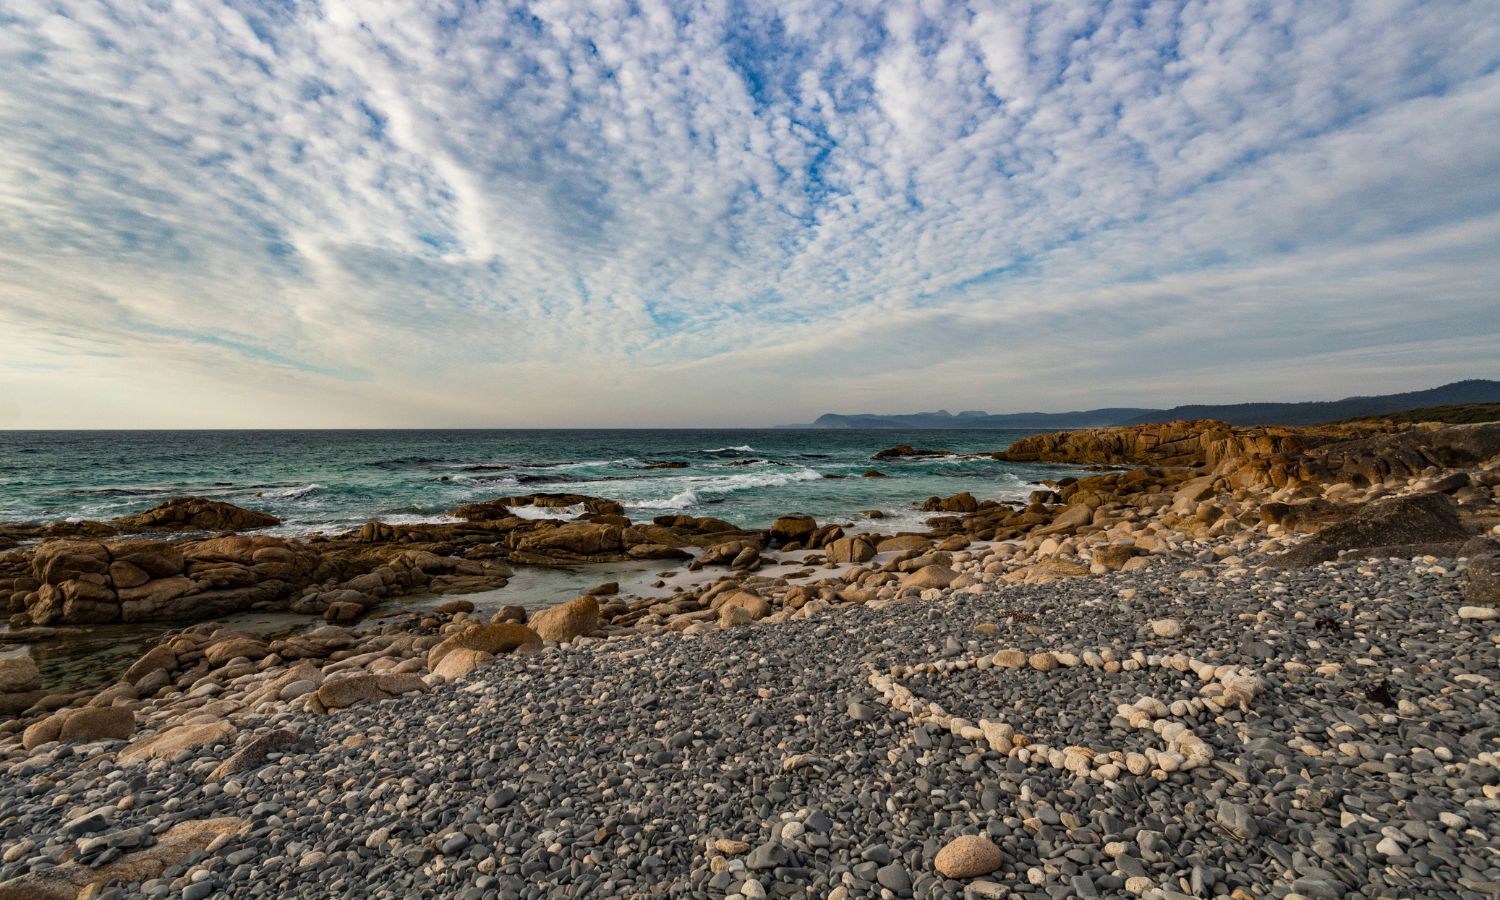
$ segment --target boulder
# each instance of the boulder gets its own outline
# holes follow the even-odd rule
[[[22,733],[22,745],[24,749],[30,751],[39,746],[59,740],[66,716],[60,713],[55,714],[36,722],[27,727]]]
[[[623,529],[617,525],[571,522],[514,534],[513,549],[523,552],[544,555],[567,554],[581,557],[617,553],[623,550]]]
[[[444,602],[433,608],[433,613],[440,615],[451,616],[463,613],[472,613],[476,610],[474,603],[467,600],[457,599]]]
[[[501,607],[491,618],[491,624],[512,623],[524,624],[528,617],[526,609],[520,605],[510,604]]]
[[[380,701],[404,693],[426,690],[426,685],[419,676],[412,674],[358,674],[325,682],[317,689],[316,698],[326,711],[348,707],[367,701]]]
[[[790,543],[805,543],[806,539],[819,528],[813,516],[799,514],[781,516],[772,524],[768,532],[769,536],[773,542],[779,545],[784,545]]]
[[[770,614],[771,609],[769,603],[757,594],[748,591],[740,590],[722,595],[714,598],[713,604],[717,609],[721,623],[732,622],[736,624],[740,621],[757,621]]]
[[[63,741],[91,741],[109,739],[123,740],[129,738],[135,729],[135,713],[127,706],[92,706],[69,712],[61,726],[59,739]]]
[[[876,460],[883,460],[916,457],[949,456],[954,455],[951,451],[939,449],[918,449],[906,444],[900,444],[893,447],[881,450],[873,454],[872,458]]]
[[[1338,558],[1341,553],[1379,548],[1387,555],[1406,555],[1399,548],[1464,541],[1470,536],[1458,518],[1456,505],[1450,496],[1438,493],[1424,493],[1376,501],[1360,508],[1353,518],[1330,526],[1273,560],[1270,565],[1282,567],[1309,566]]]
[[[327,607],[323,612],[322,617],[326,622],[341,624],[354,622],[364,614],[365,608],[362,604],[358,603],[340,600],[329,603]],[[355,593],[351,591],[347,593]]]
[[[1091,561],[1102,566],[1108,571],[1119,571],[1129,560],[1137,555],[1139,549],[1132,543],[1113,543],[1096,548],[1092,552]]]
[[[58,585],[85,575],[96,575],[103,576],[108,572],[109,552],[103,543],[58,540],[44,542],[35,549],[31,563],[32,573],[42,585]]]
[[[479,650],[459,648],[444,654],[439,663],[431,669],[432,673],[448,680],[455,680],[466,676],[474,670],[488,664],[496,658],[494,654]]]
[[[933,864],[940,874],[949,879],[963,879],[975,877],[993,872],[1003,864],[1002,850],[987,837],[976,835],[963,835],[951,841],[938,851]]]
[[[839,538],[827,545],[824,549],[828,562],[837,564],[850,563],[861,563],[869,560],[875,556],[876,552],[875,548],[868,538],[862,535]]]
[[[1490,555],[1472,558],[1469,564],[1467,576],[1462,589],[1466,605],[1481,607],[1500,607],[1500,556]]]
[[[257,735],[212,771],[207,777],[207,781],[220,781],[237,774],[257,768],[266,763],[269,753],[283,750],[296,745],[301,739],[297,733],[287,729],[277,729]]]
[[[520,647],[540,642],[538,634],[524,624],[513,622],[501,622],[488,624],[475,623],[449,636],[432,648],[428,655],[428,668],[434,671],[446,655],[460,649],[474,650],[492,654],[509,653]]]
[[[37,666],[29,651],[24,648],[19,650],[0,654],[0,694],[37,691],[40,687],[40,674]]]
[[[122,527],[140,530],[165,531],[196,531],[237,532],[279,525],[282,521],[275,516],[241,508],[228,503],[193,497],[183,497],[169,500],[141,513],[116,519],[116,523]]]
[[[121,763],[159,759],[170,760],[182,752],[208,745],[227,742],[236,729],[229,722],[218,721],[172,727],[152,737],[136,741],[120,751],[118,758]]]
[[[213,666],[221,666],[236,658],[244,657],[256,662],[268,655],[269,651],[265,642],[258,638],[244,635],[235,635],[215,642],[207,647],[204,652],[204,658]]]
[[[176,653],[169,646],[159,645],[150,650],[128,668],[122,677],[123,681],[134,684],[156,671],[175,671],[179,665]]]
[[[902,589],[918,589],[941,588],[947,587],[958,577],[958,573],[948,567],[939,565],[926,565],[904,576],[901,583]]]
[[[565,643],[594,630],[599,625],[600,609],[597,599],[588,595],[583,595],[568,602],[533,614],[530,619],[530,628],[544,640]]]
[[[900,552],[925,551],[931,548],[932,544],[931,539],[923,535],[911,534],[902,534],[880,540],[876,546],[877,552]]]
[[[921,511],[929,511],[964,513],[972,513],[978,511],[978,502],[970,492],[962,492],[946,498],[930,497],[921,505]]]

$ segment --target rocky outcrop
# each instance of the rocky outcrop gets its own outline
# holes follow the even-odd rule
[[[1181,420],[1166,423],[1082,430],[1033,435],[1017,441],[1004,451],[994,454],[995,459],[1016,462],[1055,462],[1081,464],[1215,467],[1220,461],[1231,458],[1296,453],[1340,438],[1338,432],[1320,433],[1314,430],[1273,427],[1238,427],[1212,420]]]
[[[1431,469],[1450,469],[1474,466],[1500,455],[1500,422],[1435,428],[1419,427],[1395,433],[1376,434],[1324,442],[1298,450],[1254,455],[1244,454],[1224,458],[1217,473],[1236,486],[1282,488],[1298,485],[1344,483],[1360,488],[1416,477]],[[1469,485],[1466,477],[1456,477],[1451,485],[1434,487],[1445,492],[1456,492]]]
[[[59,622],[77,624],[206,618],[227,614],[288,596],[295,587],[308,583],[319,566],[319,558],[304,545],[286,539],[263,536],[232,536],[175,544],[139,541],[90,542],[52,541],[40,544],[28,560],[33,589],[11,592],[11,606],[23,606],[27,620],[40,626]]]
[[[275,516],[242,508],[228,503],[193,497],[172,498],[141,513],[116,519],[114,523],[127,530],[144,531],[195,531],[238,532],[280,525],[282,521]]]

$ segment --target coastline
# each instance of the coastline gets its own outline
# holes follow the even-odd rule
[[[1392,889],[1425,884],[1410,852],[1419,838],[1451,848],[1494,836],[1496,735],[1482,727],[1497,655],[1493,563],[1500,462],[1495,426],[1326,432],[1178,424],[1037,438],[1011,450],[1129,468],[1065,479],[1018,508],[965,497],[931,498],[931,534],[868,537],[789,516],[764,533],[695,520],[639,526],[593,497],[588,522],[564,523],[470,517],[462,524],[376,528],[318,549],[351,571],[373,558],[395,573],[360,582],[381,600],[409,589],[476,588],[511,577],[513,560],[655,557],[678,578],[668,597],[626,601],[603,589],[546,611],[504,610],[479,618],[461,594],[434,608],[270,641],[191,624],[145,655],[116,686],[7,723],[0,754],[15,783],[43,772],[77,786],[62,805],[15,796],[24,817],[7,832],[0,896],[74,896],[102,873],[179,890],[240,884],[240,875],[310,897],[361,867],[390,891],[414,877],[479,896],[548,883],[628,893],[659,881],[721,896],[761,897],[791,884],[819,896],[936,895],[976,883],[933,873],[947,839],[984,834],[1003,859],[979,896],[1023,896],[1051,885],[1098,892],[1339,896],[1362,888],[1358,866],[1328,870],[1255,848],[1257,832],[1297,844],[1288,809],[1317,810],[1351,859],[1382,859],[1409,880]],[[292,823],[326,821],[307,801],[328,793],[360,758],[380,769],[396,807],[360,841],[321,845]],[[1434,808],[1418,835],[1371,814],[1382,804],[1308,806],[1309,795],[1352,778],[1363,792],[1388,771],[1407,772],[1416,795]],[[656,784],[717,783],[719,798],[685,832],[635,776]],[[406,785],[422,762],[469,785],[429,823]],[[526,792],[526,771],[546,772],[589,800],[539,838],[531,824],[556,818],[557,791]],[[139,771],[146,784],[93,828],[62,820]],[[219,823],[149,848],[81,836],[150,827],[153,839],[188,821]],[[300,566],[298,550],[239,537],[208,539],[248,550],[250,565]],[[1158,844],[1176,826],[1180,843],[1256,864],[1237,869],[1175,857]],[[1148,828],[1125,801],[1134,796],[1162,800],[1177,818]],[[1455,870],[1480,893],[1500,876],[1476,851]],[[507,553],[455,563],[417,546],[496,547]],[[1287,729],[1275,710],[1293,701],[1328,724]],[[492,776],[449,771],[500,743]],[[665,831],[646,831],[624,818],[634,802],[655,810]],[[1283,798],[1278,774],[1299,766],[1316,774]],[[598,783],[572,778],[567,748],[583,752]],[[1429,742],[1403,732],[1414,715],[1442,728]],[[158,867],[109,869],[169,844]],[[1052,728],[1038,717],[999,718],[1017,707],[1052,710]],[[1047,705],[1054,683],[1078,706]],[[419,733],[452,746],[413,751]],[[488,815],[464,823],[465,802],[479,803]],[[632,742],[597,729],[609,717]],[[284,781],[293,770],[323,786]],[[581,842],[587,820],[603,837]],[[943,680],[971,684],[952,696]]]

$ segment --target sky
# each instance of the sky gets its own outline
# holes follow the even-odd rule
[[[0,7],[0,428],[756,426],[808,421],[824,412],[906,412],[943,407],[1001,412],[1336,397],[1407,390],[1500,373],[1500,4],[1489,0],[1222,0],[1218,2],[631,2],[7,0]]]

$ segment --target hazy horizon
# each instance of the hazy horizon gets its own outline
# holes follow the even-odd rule
[[[808,422],[824,412],[1063,411],[1103,407],[1318,400],[1415,390],[1495,373],[1500,314],[1500,5],[1458,1],[1350,5],[1254,0],[1231,9],[1197,3],[582,3],[436,4],[422,9],[334,3],[266,9],[233,0],[195,0],[158,8],[100,0],[18,1],[0,24],[0,429],[765,427]]]

